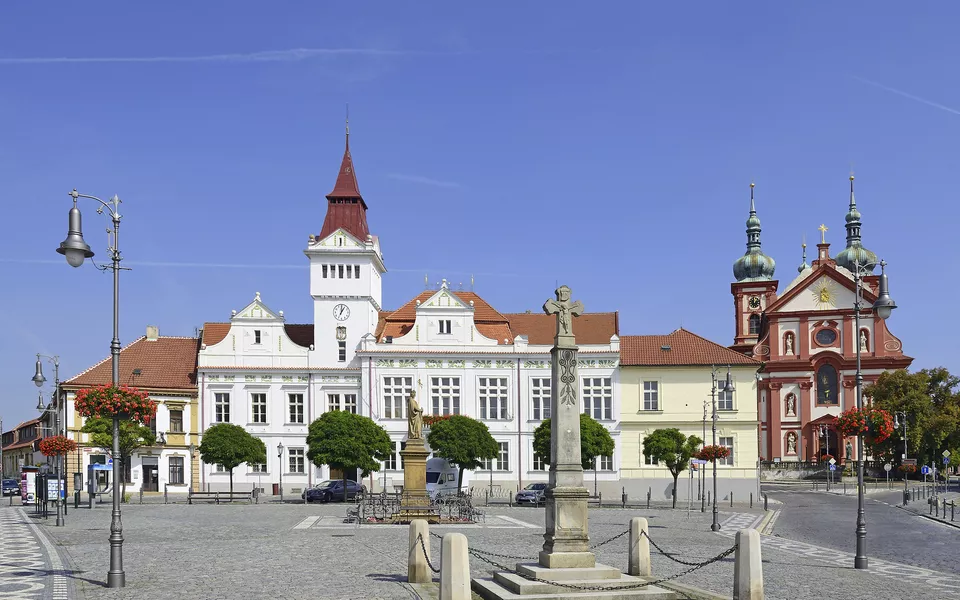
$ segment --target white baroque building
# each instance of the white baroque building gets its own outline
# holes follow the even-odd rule
[[[314,325],[286,324],[282,311],[272,311],[257,294],[251,303],[232,314],[229,322],[204,324],[197,365],[202,430],[222,421],[241,425],[267,444],[266,465],[242,465],[234,471],[234,489],[258,487],[270,494],[282,480],[284,493],[299,495],[302,488],[341,474],[308,463],[306,441],[308,424],[327,410],[347,410],[371,417],[388,431],[395,446],[395,456],[365,482],[371,491],[403,484],[399,453],[406,440],[405,397],[414,388],[426,415],[463,414],[484,421],[500,445],[500,456],[478,472],[465,474],[465,484],[513,489],[547,477],[544,462],[532,452],[533,429],[549,415],[550,355],[556,319],[544,314],[501,314],[474,293],[450,290],[445,281],[438,289],[424,291],[396,311],[382,310],[382,277],[386,271],[378,239],[368,232],[365,201],[360,194],[350,153],[348,133],[346,148],[320,235],[311,235],[305,252],[310,262],[310,292],[314,302]],[[581,393],[585,409],[608,428],[618,445],[615,455],[598,460],[598,471],[585,476],[615,488],[619,464],[619,335],[617,313],[589,313],[576,318],[574,328],[580,348]],[[202,465],[202,488],[225,489],[230,478],[215,465]]]

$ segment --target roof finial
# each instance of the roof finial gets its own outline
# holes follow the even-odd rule
[[[349,103],[347,103],[346,106],[345,124],[345,128],[347,139],[349,138]]]
[[[750,214],[756,214],[754,196],[754,191],[755,183],[751,181],[750,188]]]
[[[821,244],[825,244],[825,234],[828,229],[829,229],[825,224],[821,224],[818,228],[818,229],[821,233]]]
[[[475,291],[474,290],[474,285],[475,283],[474,276],[475,275],[471,274],[470,282],[471,292]]]
[[[805,234],[803,234],[802,239],[802,262],[797,271],[801,273],[810,266],[807,263],[806,248],[807,246],[805,242]]]
[[[425,289],[429,290],[429,283],[428,274],[425,273],[424,277]]]

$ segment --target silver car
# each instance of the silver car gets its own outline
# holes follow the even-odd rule
[[[518,505],[523,504],[530,504],[535,506],[539,506],[545,502],[545,498],[544,494],[547,489],[547,483],[530,483],[516,494],[515,501]]]

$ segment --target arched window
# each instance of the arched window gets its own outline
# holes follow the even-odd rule
[[[749,334],[759,334],[760,330],[761,320],[760,316],[756,314],[752,314],[749,318]]]
[[[837,404],[839,401],[838,393],[839,391],[838,376],[837,370],[830,364],[824,364],[818,369],[816,378],[817,396],[817,404]]]

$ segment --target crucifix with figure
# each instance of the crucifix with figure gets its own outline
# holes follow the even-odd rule
[[[572,346],[575,342],[572,322],[573,316],[580,316],[584,310],[583,304],[579,300],[571,303],[571,289],[565,285],[558,288],[555,292],[556,300],[548,300],[543,306],[545,313],[552,315],[556,315],[557,324],[556,343],[562,346],[561,338],[569,338],[565,341]]]

